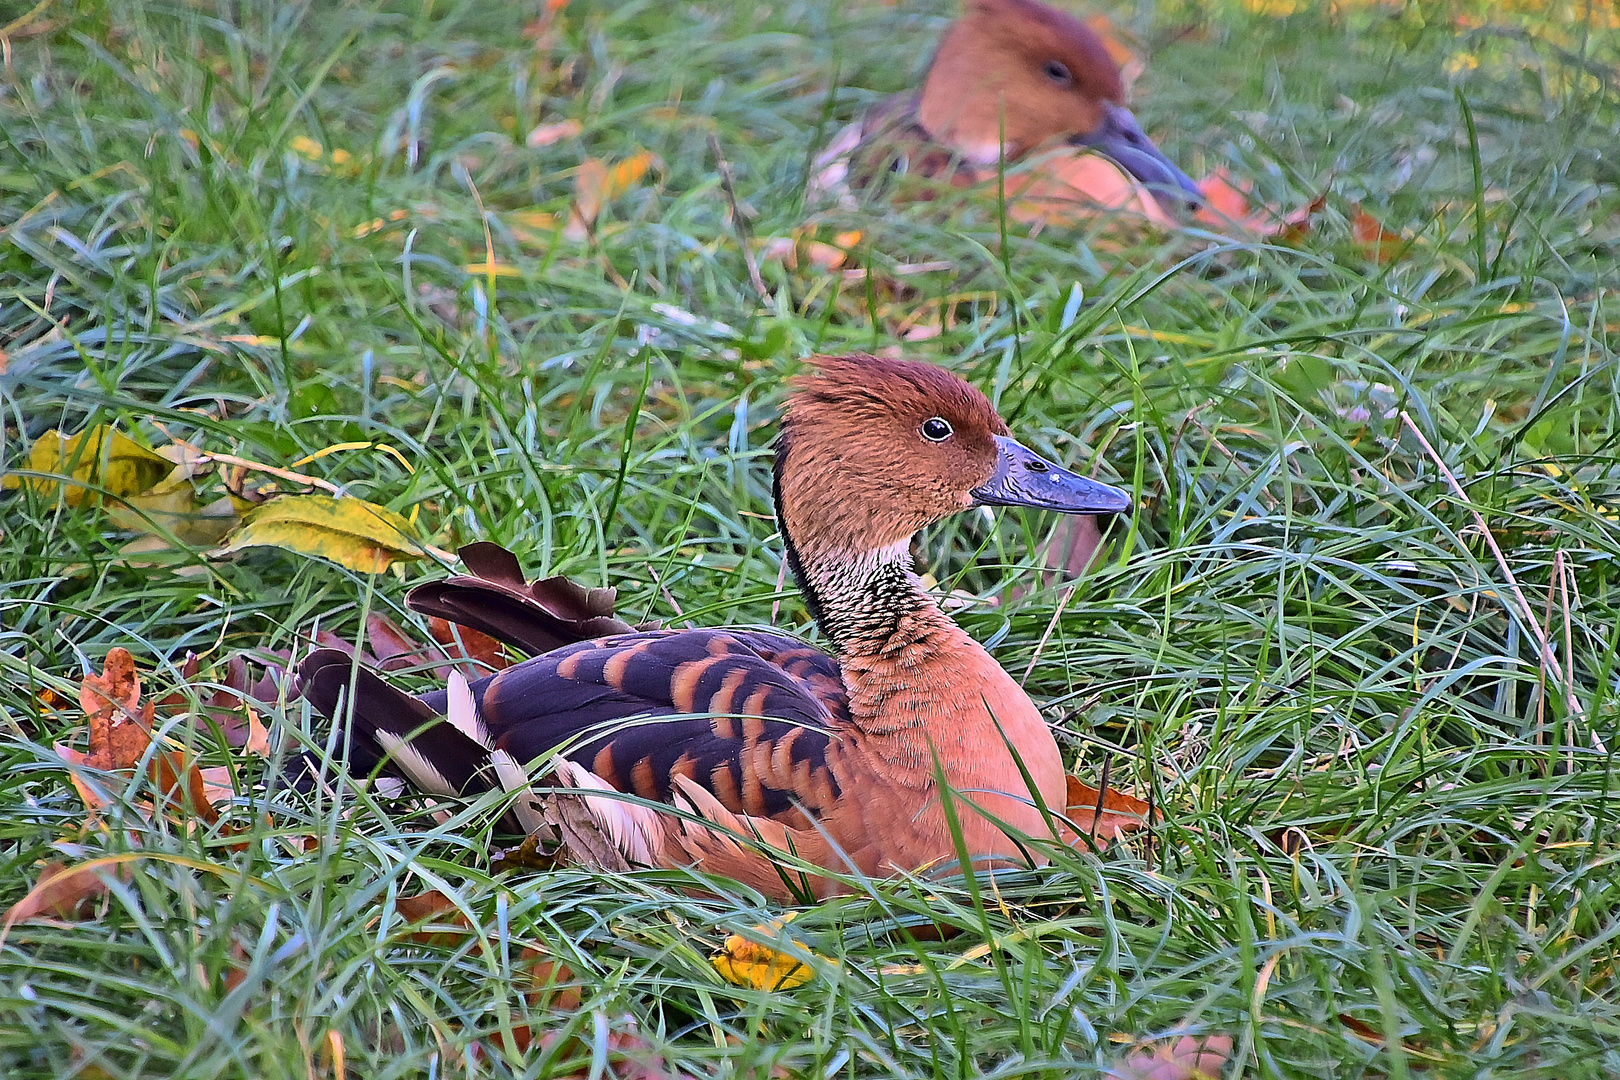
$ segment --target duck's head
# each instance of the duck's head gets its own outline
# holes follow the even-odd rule
[[[813,373],[796,378],[776,447],[776,495],[779,521],[795,563],[904,556],[909,539],[923,527],[975,506],[1023,506],[1069,513],[1116,514],[1132,508],[1127,492],[1086,478],[1045,460],[1015,440],[984,394],[956,375],[925,362],[865,356],[815,358]]]
[[[967,0],[964,15],[947,30],[929,70],[919,104],[918,119],[930,136],[971,160],[985,165],[997,161],[1004,147],[1009,160],[1056,139],[1099,150],[1151,189],[1179,189],[1183,194],[1201,198],[1196,185],[1148,139],[1124,102],[1124,88],[1119,69],[1098,36],[1079,19],[1034,0]]]

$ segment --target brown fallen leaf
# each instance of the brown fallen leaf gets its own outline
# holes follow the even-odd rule
[[[1351,222],[1352,237],[1364,255],[1376,264],[1385,265],[1394,261],[1408,245],[1408,239],[1402,234],[1388,230],[1377,220],[1358,206]]]
[[[274,703],[278,700],[283,676],[279,668],[267,667],[256,681],[252,680],[246,655],[237,652],[227,660],[223,674],[215,672],[211,678],[219,684],[206,694],[198,693],[203,715],[219,726],[229,745],[260,756],[269,756],[268,733],[253,703]],[[193,700],[183,689],[197,681],[202,663],[196,653],[188,653],[180,668],[180,685],[156,702],[156,707],[170,713],[188,708]]]
[[[1229,1035],[1217,1034],[1200,1037],[1186,1036],[1131,1050],[1114,1065],[1105,1075],[1116,1080],[1213,1080],[1224,1070],[1231,1053],[1233,1041]]]
[[[59,744],[57,750],[70,762],[109,773],[132,771],[153,746],[154,703],[141,701],[139,679],[131,654],[120,646],[110,649],[101,674],[86,675],[81,682],[80,703],[89,718],[89,752],[81,753]],[[187,752],[159,747],[152,750],[147,771],[157,794],[166,806],[177,808],[213,826],[221,817],[212,804],[207,782]],[[75,773],[70,779],[92,813],[106,806],[106,802]]]
[[[1110,786],[1100,791],[1085,784],[1073,775],[1066,776],[1067,800],[1066,819],[1079,833],[1070,830],[1069,824],[1060,824],[1059,830],[1062,839],[1071,844],[1083,839],[1089,843],[1096,840],[1109,841],[1130,832],[1147,828],[1152,820],[1152,809],[1148,803]]]
[[[59,861],[51,861],[44,866],[37,882],[30,892],[8,910],[4,919],[5,926],[36,919],[52,919],[62,921],[75,921],[85,916],[87,906],[108,893],[108,886],[95,865],[71,867]],[[124,877],[128,876],[127,869],[120,867]]]

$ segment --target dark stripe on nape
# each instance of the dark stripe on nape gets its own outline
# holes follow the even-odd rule
[[[783,506],[782,487],[783,477],[788,467],[792,446],[791,423],[784,422],[775,441],[773,459],[773,505],[779,533],[783,539],[785,560],[809,611],[818,626],[825,627],[823,603],[812,587],[804,570],[798,550],[786,524]]]

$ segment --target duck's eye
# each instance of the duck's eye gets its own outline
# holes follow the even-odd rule
[[[1059,61],[1055,60],[1048,60],[1044,66],[1043,71],[1047,78],[1056,85],[1066,87],[1072,82],[1072,76],[1068,67]]]
[[[946,440],[953,434],[953,429],[950,423],[939,417],[932,417],[923,422],[920,429],[923,436],[930,441],[939,442]]]

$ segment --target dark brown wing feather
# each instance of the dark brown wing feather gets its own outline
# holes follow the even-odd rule
[[[482,542],[464,546],[458,553],[471,573],[421,585],[409,592],[406,603],[413,610],[476,629],[532,655],[540,655],[577,641],[633,631],[629,624],[613,616],[615,592],[612,588],[585,588],[561,576],[527,582],[514,555],[497,544]]]

